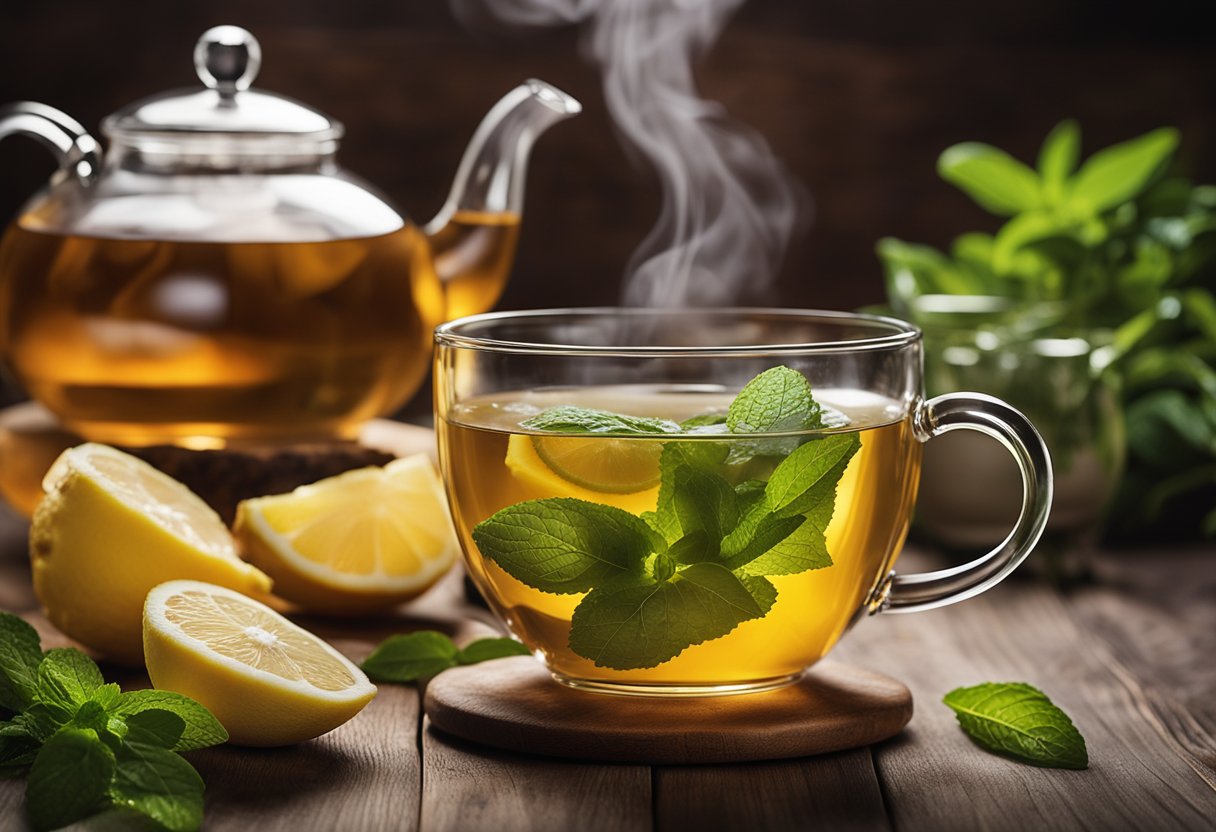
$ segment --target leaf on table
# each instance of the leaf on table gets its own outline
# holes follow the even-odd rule
[[[360,666],[374,681],[405,683],[432,676],[458,664],[460,651],[449,637],[437,631],[419,631],[411,633],[391,636],[382,642]]]
[[[152,742],[124,742],[115,754],[117,764],[109,794],[114,803],[145,815],[172,832],[193,832],[201,827],[203,815],[204,783],[198,773],[183,757]],[[155,735],[161,740],[167,735],[158,730]],[[147,711],[131,718],[136,719],[153,711]],[[164,717],[157,717],[156,721],[160,724]]]
[[[23,711],[34,699],[37,687],[37,669],[43,658],[40,646],[40,638],[32,626],[16,615],[0,612],[0,708],[15,712]]]
[[[43,742],[18,715],[12,720],[0,723],[0,779],[22,776],[26,774]]]
[[[110,710],[111,715],[127,718],[145,711],[153,709],[170,712],[181,719],[183,726],[180,736],[171,749],[178,751],[188,751],[222,744],[228,740],[228,733],[208,709],[189,697],[170,691],[147,689],[123,693]]]
[[[45,742],[30,768],[25,797],[27,813],[34,828],[40,830],[57,829],[92,815],[102,806],[115,773],[115,755],[98,737],[95,732],[87,729],[65,728]]]
[[[1025,683],[986,683],[970,687],[958,688],[947,694],[942,701],[955,712],[961,727],[970,738],[987,750],[1038,766],[1077,769],[1084,769],[1089,765],[1085,741],[1068,716],[1037,688]]]
[[[476,640],[467,645],[458,652],[457,659],[461,665],[469,665],[491,660],[516,656],[524,656],[531,655],[531,651],[523,644],[511,638],[503,637],[491,637]]]
[[[124,719],[128,730],[123,739],[126,745],[141,748],[151,748],[171,750],[176,748],[185,730],[185,721],[175,713],[160,708],[150,708],[131,715]]]
[[[546,498],[521,502],[504,508],[473,528],[473,538],[480,552],[522,583],[542,591],[563,594],[582,592],[617,577],[640,573],[643,562],[652,550],[652,532],[641,518],[617,508],[571,498]]]

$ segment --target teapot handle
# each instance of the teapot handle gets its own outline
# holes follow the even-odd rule
[[[57,109],[34,102],[17,102],[0,107],[0,141],[12,134],[22,134],[37,139],[55,154],[62,174],[74,178],[83,186],[89,186],[99,176],[102,154],[100,146],[81,124]]]

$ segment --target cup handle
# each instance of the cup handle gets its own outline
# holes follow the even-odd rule
[[[939,396],[921,404],[914,416],[914,433],[921,443],[955,429],[976,430],[997,440],[1012,454],[1019,468],[1023,485],[1022,507],[1014,528],[1000,545],[982,557],[959,566],[932,572],[902,575],[892,571],[876,595],[875,612],[915,612],[948,605],[979,594],[1000,582],[1026,558],[1044,531],[1052,504],[1053,478],[1049,452],[1039,433],[1024,415],[1001,400],[979,393],[957,393]]]

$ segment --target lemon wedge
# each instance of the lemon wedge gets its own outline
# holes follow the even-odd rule
[[[207,707],[226,728],[234,744],[256,746],[276,746],[296,743],[327,733],[355,716],[376,695],[376,689],[362,671],[327,643],[261,603],[226,588],[195,581],[176,580],[161,584],[148,594],[143,613],[143,640],[149,675],[156,688],[188,695]]]
[[[141,613],[146,593],[157,584],[176,578],[203,580],[251,593],[269,591],[270,581],[266,575],[238,558],[233,538],[217,514],[185,486],[137,458],[105,445],[87,443],[62,452],[42,481],[45,495],[35,511],[29,535],[34,590],[50,621],[70,637],[120,663],[135,666],[142,664]]]
[[[394,461],[383,468],[363,468],[298,488],[291,493],[247,500],[238,505],[235,533],[246,557],[273,577],[277,594],[311,611],[337,615],[365,613],[413,598],[434,584],[455,562],[459,548],[440,481],[427,455],[420,454]]]

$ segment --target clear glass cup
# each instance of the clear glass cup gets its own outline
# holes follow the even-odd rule
[[[964,392],[924,399],[921,334],[915,326],[886,317],[806,310],[722,309],[718,310],[573,309],[482,314],[441,325],[436,331],[435,410],[442,472],[469,573],[498,618],[543,661],[557,680],[571,686],[613,693],[685,696],[765,690],[793,682],[830,649],[861,616],[938,608],[987,590],[1012,572],[1033,548],[1046,524],[1052,499],[1052,473],[1047,447],[1027,418],[997,398]],[[1012,454],[1023,479],[1020,513],[1006,539],[980,559],[935,573],[900,574],[893,570],[915,506],[923,442],[959,428],[992,436]],[[741,434],[720,425],[732,399],[751,378],[780,365],[803,374],[823,412],[820,421],[798,428]],[[563,405],[669,421],[646,423],[643,434],[618,425],[560,432],[520,423]],[[797,475],[819,477],[818,485],[784,504],[775,485],[791,474],[796,459],[812,461]],[[747,518],[759,517],[775,528],[784,514],[796,530],[769,549]],[[817,461],[841,449],[837,468],[807,475]],[[700,427],[671,425],[696,415]]]

